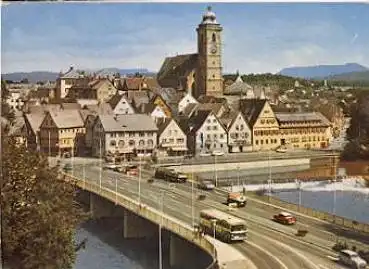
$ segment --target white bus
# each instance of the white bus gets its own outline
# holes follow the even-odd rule
[[[246,223],[244,220],[223,212],[215,209],[208,209],[200,211],[200,228],[204,230],[208,234],[214,236],[214,226],[215,228],[215,237],[225,242],[240,241],[244,241],[247,237],[247,230]]]

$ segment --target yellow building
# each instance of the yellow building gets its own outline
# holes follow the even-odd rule
[[[271,150],[275,149],[280,146],[279,125],[274,113],[269,103],[266,99],[240,99],[240,109],[243,114],[247,120],[252,131],[252,145],[253,151],[266,150]]]
[[[331,125],[328,119],[324,117],[321,113],[317,112],[310,112],[308,113],[275,113],[276,117],[279,123],[281,145],[286,145],[292,148],[306,149],[317,148],[324,148],[328,146],[332,138]]]
[[[59,155],[64,157],[66,153],[70,156],[74,156],[83,151],[85,130],[82,118],[78,110],[74,110],[66,110],[48,111],[40,127],[40,147],[41,151],[51,156]]]

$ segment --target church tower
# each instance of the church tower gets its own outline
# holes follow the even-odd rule
[[[197,30],[198,42],[198,61],[196,73],[196,86],[195,97],[202,95],[219,96],[223,95],[223,79],[222,74],[221,51],[221,37],[222,27],[217,23],[215,14],[209,6],[207,10],[203,16],[202,21],[198,26]]]

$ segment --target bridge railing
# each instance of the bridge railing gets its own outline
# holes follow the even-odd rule
[[[116,191],[105,187],[101,187],[97,184],[88,181],[84,181],[78,178],[68,174],[64,174],[67,180],[73,180],[76,182],[77,186],[81,188],[97,194],[113,202],[122,206],[126,209],[152,222],[160,225],[164,228],[178,235],[195,244],[207,252],[213,257],[213,261],[206,269],[217,269],[217,253],[214,245],[207,240],[194,230],[194,228],[189,225],[174,218],[154,208],[148,206],[144,204],[140,204],[135,200],[115,192]]]

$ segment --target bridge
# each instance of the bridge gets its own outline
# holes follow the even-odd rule
[[[213,257],[206,266],[216,266],[216,260],[221,260],[222,252],[216,251],[214,242],[207,237],[197,237],[192,227],[192,223],[198,223],[199,210],[211,207],[234,214],[246,220],[249,228],[249,239],[242,243],[230,245],[248,258],[244,260],[245,266],[240,268],[262,268],[279,269],[312,268],[316,269],[341,268],[335,261],[336,254],[330,248],[339,240],[346,240],[349,245],[354,245],[359,249],[367,249],[369,240],[367,236],[331,223],[297,213],[298,217],[298,222],[296,226],[283,226],[271,221],[271,216],[283,209],[276,207],[268,207],[256,199],[249,199],[247,207],[229,212],[229,208],[223,204],[225,200],[225,195],[223,191],[217,190],[207,193],[207,198],[202,201],[196,200],[198,190],[193,188],[191,183],[173,185],[156,179],[152,184],[146,180],[152,177],[152,171],[143,170],[141,178],[128,176],[109,170],[102,170],[94,163],[84,165],[78,164],[74,166],[73,175],[81,189],[96,194],[98,198],[92,198],[91,206],[96,208],[96,201],[103,197],[115,204],[120,205],[130,212],[122,213],[126,218],[125,223],[137,223],[142,221],[137,215],[157,224],[191,242]],[[304,237],[295,237],[297,229],[306,229],[310,232]],[[177,257],[173,253],[172,264],[183,262],[189,255],[182,257]],[[136,234],[140,232],[140,225],[135,225],[139,230],[125,231],[122,235]],[[184,242],[179,243],[173,240],[172,250]],[[252,266],[248,264],[251,260]],[[149,228],[144,231],[149,232]]]

